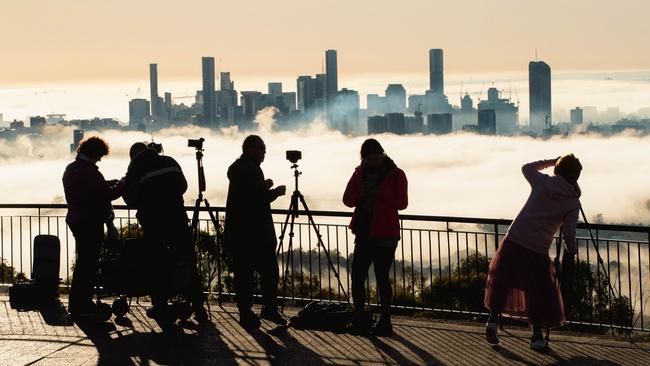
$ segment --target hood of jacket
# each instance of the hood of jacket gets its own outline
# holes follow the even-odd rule
[[[546,191],[548,195],[551,200],[565,200],[569,198],[579,198],[581,194],[580,186],[576,183],[575,185],[570,183],[562,177],[558,175],[554,176],[551,176],[546,180],[545,185]]]

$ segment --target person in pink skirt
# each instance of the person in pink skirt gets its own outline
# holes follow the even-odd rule
[[[552,262],[549,256],[549,249],[557,231],[561,228],[566,250],[573,254],[577,252],[575,233],[579,214],[581,190],[577,183],[582,167],[578,159],[572,154],[558,158],[527,163],[522,168],[522,173],[532,188],[529,198],[513,222],[490,263],[485,294],[485,305],[490,311],[490,316],[486,325],[486,338],[489,344],[498,344],[498,316],[502,313],[525,316],[534,329],[530,345],[532,349],[542,349],[548,346],[547,341],[542,334],[542,329],[556,327],[565,323],[563,303]],[[540,171],[554,166],[554,175],[550,176]]]

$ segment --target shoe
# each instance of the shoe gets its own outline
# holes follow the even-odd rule
[[[366,321],[361,318],[355,317],[345,328],[345,332],[355,335],[368,335],[370,331],[370,324]]]
[[[389,337],[394,334],[391,321],[389,317],[381,317],[379,321],[370,328],[371,334],[378,336],[384,336]]]
[[[486,337],[487,342],[492,345],[495,345],[499,344],[498,333],[498,324],[495,322],[488,322],[485,327]]]
[[[542,350],[547,348],[548,346],[548,340],[542,337],[538,336],[532,336],[530,344],[530,348],[534,350]]]
[[[210,321],[209,316],[206,310],[202,307],[199,308],[195,309],[194,310],[194,319],[199,323],[205,323]]]
[[[276,324],[281,325],[287,325],[287,321],[277,309],[263,308],[260,314],[261,319],[262,318],[268,320]]]
[[[248,309],[247,311],[240,311],[240,317],[239,324],[244,328],[248,330],[259,328],[261,324],[260,319],[258,316]]]

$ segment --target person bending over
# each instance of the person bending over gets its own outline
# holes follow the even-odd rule
[[[566,250],[573,254],[577,252],[575,236],[580,204],[579,199],[581,192],[577,182],[582,169],[580,161],[571,154],[559,158],[539,161],[526,164],[522,167],[522,172],[532,189],[527,201],[513,222],[490,263],[484,301],[485,305],[490,311],[490,316],[486,325],[486,339],[491,344],[497,344],[498,316],[502,313],[525,315],[534,329],[530,345],[532,349],[543,349],[548,345],[542,334],[542,328],[551,328],[565,323],[564,308],[560,290],[555,281],[555,270],[548,253],[556,232],[562,228]],[[554,175],[550,176],[539,171],[554,166]]]
[[[171,157],[162,155],[141,142],[132,145],[130,152],[131,159],[125,179],[124,201],[137,208],[136,216],[143,230],[143,240],[151,257],[153,272],[152,309],[147,313],[162,325],[168,325],[173,320],[168,307],[168,299],[179,290],[189,297],[196,320],[207,321],[207,314],[203,306],[205,300],[198,272],[196,255],[184,203],[183,195],[187,189],[187,182],[179,164]],[[180,289],[170,289],[175,276],[184,276]],[[179,269],[184,269],[177,273]]]

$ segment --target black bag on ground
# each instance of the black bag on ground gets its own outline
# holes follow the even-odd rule
[[[10,302],[10,306],[15,309],[25,309],[34,308],[40,305],[58,300],[58,288],[60,281],[59,275],[60,263],[60,242],[57,236],[49,235],[37,235],[34,239],[34,252],[31,280],[21,280],[15,281],[9,291]]]
[[[312,301],[306,305],[303,309],[298,312],[298,315],[290,318],[290,326],[299,329],[328,330],[331,331],[343,331],[347,325],[353,320],[353,312],[348,304],[344,304],[332,303],[320,301]],[[369,324],[372,317],[372,313],[366,313],[369,317]]]

